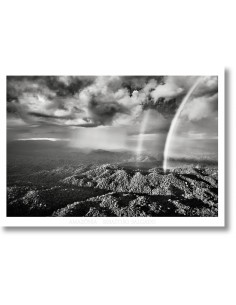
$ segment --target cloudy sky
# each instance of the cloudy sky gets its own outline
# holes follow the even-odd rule
[[[17,140],[43,140],[62,141],[67,145],[80,148],[117,150],[122,149],[136,150],[140,136],[140,130],[142,134],[142,151],[154,155],[162,154],[167,134],[174,115],[184,97],[196,81],[197,77],[193,76],[7,76],[7,115],[8,141]],[[209,156],[217,159],[218,127],[218,80],[216,76],[202,76],[198,86],[193,92],[180,115],[171,146],[173,156],[194,157]],[[144,122],[146,116],[145,129]]]

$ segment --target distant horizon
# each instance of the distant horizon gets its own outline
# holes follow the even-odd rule
[[[20,148],[30,153],[29,148],[33,154],[32,148],[35,147],[38,153],[48,149],[46,147],[55,148],[55,152],[59,153],[58,152],[58,148],[63,149],[63,152],[77,152],[85,154],[100,152],[122,153],[130,153],[133,157],[138,156],[135,149],[122,148],[104,149],[105,148],[76,147],[65,145],[68,144],[68,140],[62,139],[53,140],[46,138],[42,138],[38,139],[34,138],[35,139],[17,139],[9,141],[8,142],[9,145],[13,144],[13,154],[18,154],[15,150],[15,146],[17,143],[22,146]],[[218,154],[210,155],[198,155],[200,154],[195,155],[191,154],[193,155],[170,157],[168,162],[176,161],[185,162],[183,161],[195,163],[200,162],[208,162],[212,164],[218,164]],[[154,158],[156,161],[161,162],[163,161],[163,153],[154,153],[146,150],[141,153],[140,157],[144,158],[145,156]],[[46,143],[43,145],[44,141]]]

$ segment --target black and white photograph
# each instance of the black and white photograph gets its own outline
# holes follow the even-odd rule
[[[219,217],[219,204],[224,205],[218,198],[218,75],[195,75],[93,76],[69,76],[7,76],[7,217],[143,217],[162,218]]]
[[[121,0],[57,0],[1,0],[0,5],[0,118],[1,132],[0,167],[1,176],[0,197],[0,244],[0,304],[7,305],[222,305],[236,305],[235,281],[236,267],[236,192],[235,183],[236,157],[236,34],[235,1],[144,0],[133,1]]]

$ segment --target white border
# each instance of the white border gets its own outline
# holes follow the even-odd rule
[[[200,71],[196,69],[190,73],[187,71],[177,72],[179,71],[167,71],[157,71],[153,74],[144,74],[140,73],[140,75],[218,75],[218,89],[219,93],[218,106],[218,171],[219,178],[218,199],[218,217],[57,217],[6,217],[6,148],[5,152],[1,152],[1,157],[4,161],[1,165],[1,171],[2,175],[1,180],[1,222],[3,226],[14,227],[101,227],[184,227],[225,227],[225,175],[224,171],[225,167],[225,115],[224,74],[224,70],[219,71]],[[1,77],[1,90],[0,95],[2,99],[1,107],[2,113],[6,113],[6,106],[5,102],[6,98],[6,75]],[[5,129],[5,133],[3,137],[6,146],[6,115],[1,123]],[[76,75],[73,73],[62,73],[65,75]],[[78,73],[78,75],[87,75],[82,73]],[[124,75],[126,74],[119,73],[119,75]],[[35,75],[41,75],[36,73]],[[129,75],[135,75],[134,73]]]

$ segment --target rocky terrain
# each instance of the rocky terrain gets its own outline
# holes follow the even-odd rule
[[[43,216],[64,217],[68,216],[91,217],[150,217],[169,216],[173,217],[196,216],[218,216],[218,172],[217,167],[209,167],[191,166],[169,170],[165,174],[160,167],[149,167],[142,164],[136,164],[125,163],[94,165],[81,165],[74,167],[58,167],[54,169],[42,170],[29,174],[16,184],[12,182],[8,185],[7,196],[7,210],[8,216]]]

